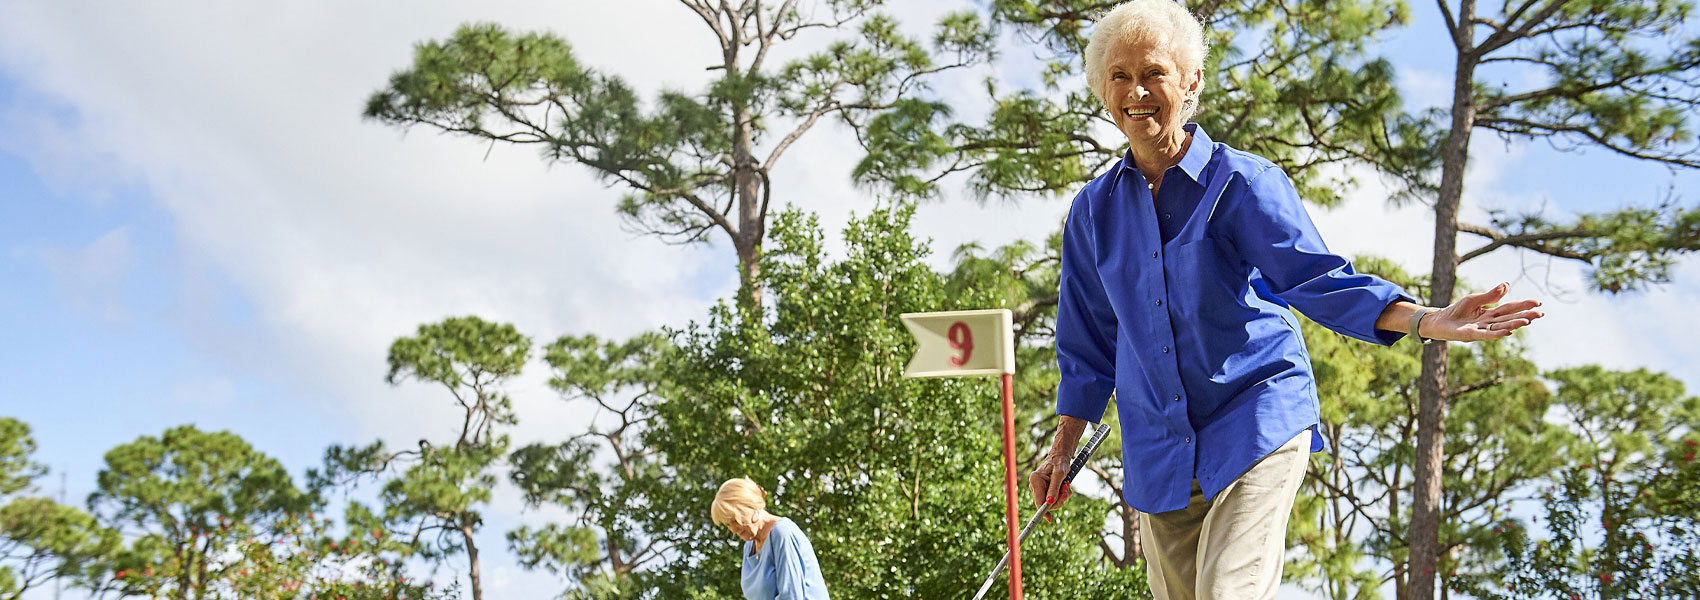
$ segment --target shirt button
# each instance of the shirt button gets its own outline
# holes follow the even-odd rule
[[[1164,213],[1163,215],[1163,219],[1167,220],[1171,218],[1171,213]]]
[[[1188,435],[1185,439],[1185,443],[1189,444],[1191,443],[1191,439]]]
[[[1161,299],[1159,299],[1154,302],[1158,306],[1162,306],[1163,302]]]
[[[1177,402],[1181,400],[1181,396],[1176,394],[1173,398],[1173,400]]]
[[[1169,353],[1170,349],[1167,345],[1162,347],[1162,352],[1166,354]]]
[[[1158,258],[1159,255],[1158,252],[1153,252],[1152,254],[1152,258]]]

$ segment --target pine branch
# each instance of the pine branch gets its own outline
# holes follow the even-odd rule
[[[1524,248],[1552,256],[1586,262],[1591,260],[1593,256],[1542,243],[1554,240],[1592,237],[1599,234],[1583,229],[1577,229],[1519,234],[1513,235],[1483,226],[1462,222],[1458,224],[1458,231],[1486,237],[1492,241],[1465,254],[1458,259],[1459,265],[1506,245]]]

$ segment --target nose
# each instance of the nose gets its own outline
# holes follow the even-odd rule
[[[1139,98],[1143,99],[1145,97],[1149,94],[1148,90],[1142,85],[1138,85],[1136,88],[1136,92]]]

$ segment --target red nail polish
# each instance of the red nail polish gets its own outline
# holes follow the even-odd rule
[[[1047,505],[1052,504],[1054,503],[1055,499],[1054,497],[1047,497],[1046,503]]]

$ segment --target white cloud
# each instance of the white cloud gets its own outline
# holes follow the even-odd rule
[[[130,235],[126,227],[121,226],[104,234],[86,246],[79,248],[48,248],[37,250],[40,260],[53,276],[60,297],[74,310],[105,322],[117,324],[128,323],[130,316],[123,302],[123,283],[130,270],[132,255]]]
[[[1396,85],[1408,107],[1414,110],[1433,108],[1445,108],[1451,105],[1452,93],[1452,77],[1445,73],[1407,66],[1398,66],[1396,72]]]
[[[186,264],[214,267],[248,301],[292,372],[313,373],[328,410],[355,413],[377,434],[413,429],[418,424],[398,417],[381,382],[385,346],[417,324],[460,313],[516,322],[539,338],[575,330],[622,336],[701,313],[704,299],[667,292],[727,257],[717,248],[672,248],[623,232],[609,207],[618,196],[576,168],[546,169],[530,150],[498,148],[483,162],[483,146],[417,129],[407,134],[357,118],[363,98],[406,62],[413,41],[444,36],[463,20],[505,20],[518,29],[558,23],[589,63],[610,56],[628,58],[633,70],[663,74],[640,82],[699,81],[705,76],[654,53],[625,52],[631,33],[591,25],[634,20],[639,7],[615,9],[598,2],[591,15],[564,6],[540,13],[518,5],[485,7],[486,14],[457,14],[453,6],[422,6],[406,17],[334,2],[241,8],[210,2],[148,8],[114,3],[97,12],[59,4],[26,4],[3,36],[7,67],[27,86],[58,97],[79,116],[70,123],[21,130],[24,154],[52,166],[110,154],[141,172],[152,195],[173,218]],[[649,20],[651,36],[689,40],[689,20]],[[200,319],[205,306],[180,306],[185,322]],[[377,414],[361,415],[363,405],[378,405]]]
[[[57,196],[86,198],[101,205],[111,198],[115,189],[135,179],[136,174],[128,170],[119,158],[102,149],[85,146],[70,130],[76,117],[63,114],[67,110],[53,99],[28,90],[16,90],[9,105],[0,105],[0,130],[8,134],[0,137],[0,151],[22,157],[42,180]]]

